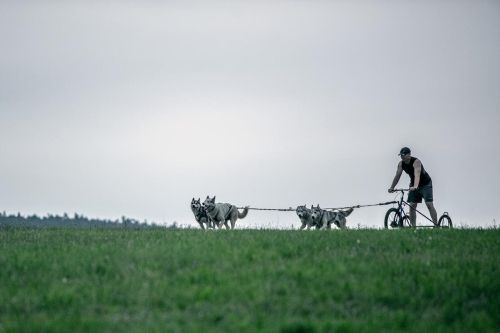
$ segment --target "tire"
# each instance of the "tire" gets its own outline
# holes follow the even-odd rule
[[[403,220],[402,227],[407,228],[408,228],[412,227],[411,222],[409,215],[405,215],[403,218]]]
[[[394,228],[399,228],[401,225],[400,217],[398,211],[398,209],[393,207],[394,208],[390,208],[386,213],[384,220],[384,227],[385,229]],[[399,227],[395,227],[391,226],[392,222],[396,222],[398,226]]]
[[[446,212],[439,218],[438,222],[438,226],[442,228],[453,228],[452,220]]]

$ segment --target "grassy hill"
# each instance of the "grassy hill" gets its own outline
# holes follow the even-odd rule
[[[311,231],[238,230],[234,231],[99,229],[33,229],[0,227],[0,332],[292,332],[500,332],[500,230],[383,230]]]

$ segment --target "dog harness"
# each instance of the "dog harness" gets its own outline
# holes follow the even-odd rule
[[[231,210],[233,207],[233,205],[229,204],[224,204],[229,206],[227,211],[224,217],[224,221],[227,221],[230,214]],[[207,210],[206,208],[207,212],[213,212],[211,211],[215,210],[215,206],[213,206],[212,209],[209,210],[207,207]]]
[[[226,213],[226,216],[224,217],[224,221],[227,221],[233,207],[233,205],[229,204],[229,207]]]

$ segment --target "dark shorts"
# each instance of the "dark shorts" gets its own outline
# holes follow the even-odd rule
[[[423,198],[425,202],[433,202],[433,191],[432,182],[430,182],[430,183],[421,187],[414,191],[410,191],[408,194],[408,199],[407,199],[409,203],[421,203]]]

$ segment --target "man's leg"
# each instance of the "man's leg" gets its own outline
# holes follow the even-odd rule
[[[435,210],[432,200],[431,202],[427,202],[427,201],[425,202],[430,214],[434,224],[437,226],[437,222],[438,222],[437,218],[437,214],[436,209]]]
[[[410,207],[410,222],[413,228],[417,227],[416,226],[416,210],[418,203],[414,202],[411,202],[409,203]]]

